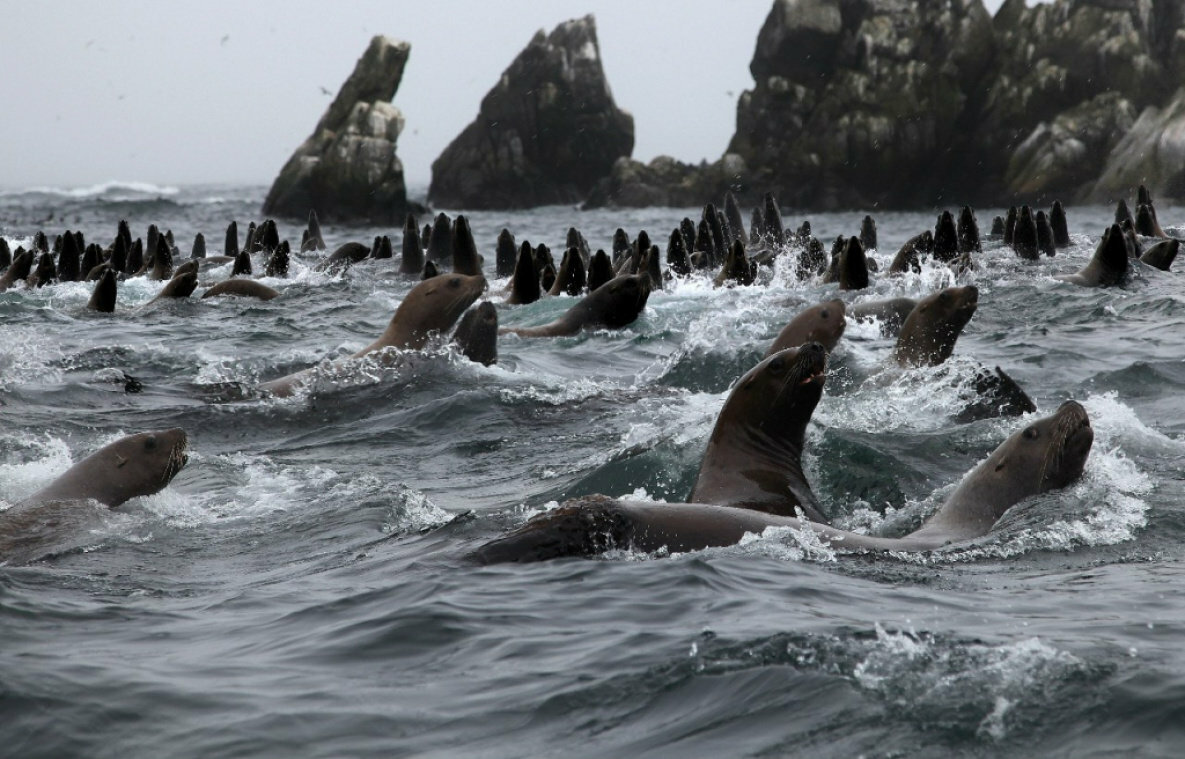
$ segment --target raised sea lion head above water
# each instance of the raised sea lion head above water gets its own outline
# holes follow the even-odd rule
[[[846,306],[842,300],[833,299],[812,306],[798,313],[781,331],[764,356],[768,358],[779,351],[809,343],[820,343],[829,354],[834,349],[844,332],[846,324],[845,318]]]
[[[1130,272],[1129,253],[1123,230],[1118,224],[1113,224],[1104,233],[1089,263],[1077,273],[1058,277],[1058,279],[1082,286],[1093,287],[1102,287],[1122,285],[1127,281]]]
[[[105,446],[73,466],[48,486],[23,500],[20,505],[58,501],[93,499],[113,508],[135,497],[153,494],[164,488],[187,462],[187,435],[181,428],[173,429],[129,435]]]
[[[809,343],[798,347],[782,350],[765,359],[738,380],[718,416],[702,460],[696,483],[689,498],[691,502],[727,505],[793,517],[800,508],[811,521],[827,523],[800,467],[806,428],[821,397],[826,377],[827,351],[818,343]]]
[[[961,332],[976,311],[978,300],[978,290],[973,284],[962,287],[946,288],[919,301],[902,326],[894,352],[894,358],[901,366],[935,366],[945,361],[951,354]]]
[[[409,349],[422,349],[432,333],[441,333],[451,328],[461,316],[485,291],[487,283],[483,275],[472,276],[453,273],[441,275],[424,280],[411,289],[397,308],[382,336],[376,341],[353,356],[359,357],[386,347]]]

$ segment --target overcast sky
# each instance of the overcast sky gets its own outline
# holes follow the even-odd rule
[[[412,43],[410,59],[395,101],[407,120],[397,148],[410,184],[427,185],[431,163],[476,114],[482,98],[538,28],[550,31],[563,20],[594,13],[605,71],[617,103],[635,116],[635,158],[646,160],[665,153],[687,162],[719,158],[734,131],[736,97],[753,83],[748,69],[758,32],[772,4],[769,0],[479,0],[316,2],[297,0],[204,0],[200,3],[108,0],[101,2],[7,2],[0,34],[0,101],[0,186],[83,186],[114,180],[175,184],[207,182],[270,183],[290,154],[308,135],[374,34],[383,34]]]

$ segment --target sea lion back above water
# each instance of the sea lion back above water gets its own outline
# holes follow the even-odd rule
[[[604,327],[614,329],[624,327],[634,322],[645,307],[650,291],[650,275],[646,271],[639,274],[618,276],[583,298],[555,322],[538,327],[503,328],[499,334],[511,333],[526,337],[541,337],[574,335],[585,329]]]

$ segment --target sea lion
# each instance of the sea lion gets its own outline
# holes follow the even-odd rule
[[[639,263],[639,273],[647,273],[650,277],[652,291],[664,289],[664,278],[661,266],[659,249],[657,245],[652,245]],[[733,244],[741,247],[743,252],[743,244],[738,240]],[[750,263],[749,267],[751,272],[755,271],[755,266]]]
[[[458,345],[464,356],[487,367],[497,362],[497,346],[498,324],[497,310],[491,302],[486,301],[467,311],[461,319],[451,341]]]
[[[1060,201],[1055,200],[1052,205],[1049,217],[1050,223],[1053,233],[1054,244],[1055,248],[1063,248],[1068,247],[1071,243],[1069,235],[1067,219],[1065,211]]]
[[[200,261],[197,259],[190,259],[174,270],[174,277],[180,274],[193,271],[194,275],[200,273]]]
[[[773,352],[738,380],[720,412],[708,442],[689,501],[733,506],[783,516],[794,516],[799,509],[813,522],[828,523],[802,471],[801,459],[806,428],[821,397],[826,374],[827,352],[819,343],[814,342]]]
[[[540,274],[540,283],[542,291],[547,292],[553,287],[556,279],[556,271],[553,263],[548,261],[544,266]]]
[[[1124,221],[1130,221],[1134,224],[1134,219],[1128,206],[1125,199],[1120,199],[1117,204],[1114,221],[1121,226]]]
[[[1034,220],[1037,232],[1038,250],[1046,256],[1054,256],[1056,253],[1056,247],[1054,243],[1054,235],[1051,223],[1050,223],[1043,210],[1037,210]]]
[[[98,244],[93,243],[88,245],[81,259],[79,269],[80,275],[80,279],[87,280],[90,272],[103,261],[103,252],[101,248]]]
[[[328,257],[317,264],[315,268],[319,271],[340,271],[345,268],[368,258],[370,254],[370,248],[360,243],[354,242],[347,242],[338,247]]]
[[[452,246],[451,258],[454,272],[469,276],[481,276],[483,272],[483,264],[482,257],[478,252],[467,218],[459,214],[454,220],[451,230]]]
[[[134,275],[143,269],[143,243],[140,238],[136,238],[129,248],[125,267],[122,271],[130,275]]]
[[[440,275],[435,263],[431,261],[426,261],[421,275],[421,281],[428,280]]]
[[[1012,246],[1015,252],[1022,258],[1028,260],[1037,260],[1039,256],[1039,245],[1037,228],[1031,209],[1028,205],[1023,205],[1018,213],[1012,238]]]
[[[1159,225],[1153,207],[1147,204],[1140,204],[1137,208],[1134,225],[1137,232],[1142,235],[1151,237],[1166,238],[1168,236]]]
[[[167,486],[188,461],[186,432],[179,428],[129,435],[105,446],[71,467],[47,486],[24,499],[3,515],[7,516],[29,506],[51,502],[94,500],[109,507],[118,507],[132,498],[154,494]]]
[[[397,308],[385,331],[377,340],[352,355],[353,360],[386,348],[421,350],[432,335],[448,330],[457,320],[481,295],[488,284],[483,276],[469,276],[452,273],[437,276],[420,282],[411,289]],[[274,396],[281,397],[291,396],[302,382],[310,376],[310,368],[261,384],[260,389]]]
[[[39,288],[52,283],[56,280],[56,267],[54,262],[53,253],[45,252],[40,255],[36,266],[32,274],[27,278],[26,282],[29,287]]]
[[[545,269],[551,265],[554,274],[555,263],[549,248],[545,244],[541,243],[535,248],[533,253],[536,271],[539,272],[544,291],[550,289],[550,282],[547,281],[544,275]]]
[[[684,246],[689,254],[695,250],[696,240],[696,224],[688,217],[684,217],[680,222],[679,229],[684,239]]]
[[[870,215],[866,215],[862,221],[859,236],[860,243],[866,251],[877,248],[877,230],[875,221]]]
[[[0,236],[0,270],[6,269],[7,267],[11,265],[12,259],[11,249],[7,240]]]
[[[370,254],[370,258],[375,259],[389,259],[393,257],[393,251],[389,236],[383,235],[381,236],[376,236]]]
[[[289,272],[290,256],[290,247],[286,239],[280,245],[268,258],[265,264],[265,269],[264,273],[266,277],[286,278]]]
[[[132,240],[130,227],[126,219],[121,219],[117,225],[117,231],[116,240],[123,239],[125,248],[125,250],[131,247]]]
[[[968,206],[963,206],[961,210],[957,225],[958,249],[960,253],[982,253],[982,248],[978,226],[973,210]]]
[[[991,228],[988,237],[991,239],[997,239],[1002,240],[1004,235],[1005,222],[1003,217],[999,216],[995,216],[992,221]]]
[[[424,263],[424,253],[419,234],[418,222],[414,216],[410,213],[405,217],[404,232],[401,250],[400,273],[407,276],[417,275],[422,271]]]
[[[1012,247],[1014,242],[1015,228],[1018,215],[1017,207],[1013,206],[1008,209],[1005,222],[1004,241],[1005,245]]]
[[[583,298],[558,319],[549,324],[537,327],[502,328],[498,334],[513,333],[523,337],[545,337],[575,335],[583,329],[593,329],[603,327],[614,329],[624,327],[634,322],[645,307],[650,291],[650,277],[647,272],[617,277]]]
[[[253,268],[251,259],[251,255],[247,250],[243,250],[236,258],[232,266],[231,277],[240,275],[251,276],[253,272]]]
[[[982,419],[1006,416],[1018,416],[1036,411],[1036,407],[1026,392],[1007,374],[998,365],[993,373],[985,368],[978,370],[974,383],[976,399],[963,408],[954,418],[957,423],[967,423]]]
[[[715,251],[711,231],[706,220],[701,218],[698,223],[695,239],[695,245],[691,257],[692,265],[698,269],[708,268],[715,265]]]
[[[320,251],[326,250],[326,245],[323,238],[321,229],[315,209],[310,209],[306,230],[308,234],[307,241],[311,250]]]
[[[921,272],[921,258],[932,253],[934,245],[932,232],[928,230],[906,241],[894,258],[888,270],[888,274],[901,274],[910,271],[917,273]]]
[[[573,296],[581,295],[584,291],[587,282],[583,259],[577,247],[568,247],[564,253],[559,271],[553,284],[549,291],[550,295],[556,296],[562,293]]]
[[[779,333],[764,356],[768,358],[779,351],[812,343],[818,343],[830,354],[844,333],[846,308],[843,300],[833,299],[812,306],[798,313]]]
[[[603,285],[613,279],[613,275],[611,262],[607,253],[603,249],[598,249],[593,255],[589,264],[587,280],[588,290],[590,293],[596,290]]]
[[[56,268],[58,282],[72,282],[80,280],[81,268],[81,252],[78,246],[77,239],[68,229],[63,239],[63,245],[58,257]]]
[[[217,283],[205,291],[201,297],[203,299],[221,296],[234,296],[251,297],[266,301],[278,297],[280,292],[255,280],[247,279],[229,279]]]
[[[627,234],[623,228],[619,227],[613,233],[611,244],[611,262],[616,270],[621,259],[629,254],[632,248],[632,244]]]
[[[962,287],[946,288],[920,300],[903,323],[894,351],[893,359],[902,366],[935,366],[945,361],[951,354],[961,332],[976,311],[978,299],[978,290],[973,284]]]
[[[0,277],[0,292],[8,291],[16,282],[27,280],[33,267],[34,257],[34,250],[26,251],[18,247],[11,264]]]
[[[736,544],[747,534],[761,534],[768,526],[811,530],[833,548],[880,551],[926,551],[984,536],[1012,506],[1031,496],[1066,487],[1081,477],[1094,438],[1086,410],[1075,401],[1067,401],[1052,415],[1033,421],[1011,435],[968,475],[921,528],[899,539],[862,535],[795,518],[770,515],[751,510],[712,504],[664,504],[627,502],[596,495],[573,500],[532,519],[518,529],[477,549],[470,557],[480,563],[525,562],[564,557],[585,557],[621,549],[651,552],[663,550],[675,553]]]
[[[796,260],[795,275],[799,281],[805,280],[822,273],[826,270],[828,261],[826,252],[821,242],[816,237],[809,237],[800,251]]]
[[[1129,258],[1135,259],[1140,257],[1143,253],[1141,244],[1135,230],[1134,225],[1130,220],[1126,220],[1120,224],[1123,233],[1123,237],[1127,252]]]
[[[1149,248],[1140,258],[1142,262],[1163,271],[1169,271],[1179,249],[1180,241],[1176,239],[1167,239],[1159,242]]]
[[[784,228],[779,205],[775,197],[772,193],[767,192],[763,197],[762,206],[762,217],[764,224],[764,234],[770,245],[777,245],[782,243],[784,238]]]
[[[498,236],[496,244],[496,277],[507,277],[513,273],[517,260],[517,247],[514,236],[507,228],[503,228]]]
[[[528,241],[523,241],[519,252],[518,261],[510,282],[510,293],[505,302],[512,304],[525,305],[537,301],[542,295],[539,273],[536,267],[533,249]]]
[[[206,242],[204,236],[200,231],[195,236],[192,248],[191,249],[191,259],[201,259],[205,258],[207,253],[206,246]]]
[[[720,221],[720,215],[712,202],[704,205],[703,218],[707,223],[712,242],[712,253],[714,265],[718,265],[724,261],[732,247],[731,243],[726,241],[723,227]],[[639,256],[649,249],[650,243],[648,237],[644,246],[638,244],[637,251]]]
[[[115,271],[108,267],[98,279],[87,305],[88,309],[111,314],[115,310],[117,294],[117,277]]]
[[[720,287],[726,284],[733,283],[744,286],[752,285],[755,279],[755,266],[751,265],[746,256],[744,245],[738,241],[733,243],[720,271],[714,279],[714,286]]]
[[[869,272],[868,261],[858,238],[856,236],[837,241],[838,252],[833,249],[831,269],[823,282],[838,282],[840,290],[858,290],[867,288],[869,284]]]
[[[228,224],[226,231],[223,250],[222,252],[224,256],[232,257],[237,256],[239,252],[238,233],[237,221],[233,220]]]
[[[944,210],[938,216],[933,234],[933,247],[931,254],[937,260],[944,262],[949,262],[955,259],[959,252],[959,241],[957,229],[953,216],[948,210]]]
[[[434,218],[431,235],[427,242],[426,259],[440,264],[448,263],[451,258],[453,250],[452,229],[452,221],[448,215],[442,212]]]
[[[736,198],[731,191],[726,191],[724,201],[724,213],[727,220],[731,236],[730,242],[740,240],[744,245],[748,246],[749,240],[744,227],[743,218],[739,205]]]
[[[175,298],[187,298],[193,293],[197,286],[198,278],[196,269],[187,269],[180,272],[168,281],[160,293],[146,304],[146,306],[164,299]]]
[[[1104,233],[1091,260],[1085,267],[1075,274],[1059,276],[1060,280],[1083,286],[1095,286],[1102,287],[1123,285],[1126,281],[1130,270],[1129,256],[1123,233],[1118,224],[1113,224]]]
[[[856,322],[869,322],[875,320],[879,322],[881,334],[887,337],[897,337],[905,321],[919,302],[915,299],[904,297],[893,298],[854,304],[846,310],[847,315],[852,317]]]
[[[690,260],[682,232],[676,228],[669,237],[666,254],[667,266],[675,276],[688,276],[692,270]]]
[[[148,279],[161,281],[171,279],[174,272],[172,249],[163,235],[158,235],[156,249],[151,268],[147,273]]]

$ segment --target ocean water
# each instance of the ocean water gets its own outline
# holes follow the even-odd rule
[[[271,303],[225,298],[144,306],[161,286],[141,279],[122,283],[116,314],[88,313],[89,285],[73,283],[0,294],[0,509],[23,498],[98,446],[129,432],[179,425],[190,433],[190,463],[163,492],[96,515],[28,566],[0,566],[0,754],[17,757],[705,756],[1179,756],[1185,752],[1185,402],[1185,289],[1181,274],[1144,269],[1123,289],[1083,289],[1054,279],[1087,261],[1112,210],[1069,208],[1074,247],[1031,265],[991,242],[966,276],[937,267],[841,296],[850,303],[971,282],[980,288],[980,305],[946,366],[900,373],[884,370],[893,343],[871,326],[848,323],[809,433],[805,465],[818,497],[841,527],[898,533],[921,521],[1022,419],[954,423],[978,366],[1004,367],[1047,413],[1071,396],[1085,403],[1097,436],[1081,481],[1019,505],[984,538],[930,554],[841,555],[797,533],[771,530],[733,547],[672,556],[631,554],[518,566],[476,567],[465,552],[570,496],[594,493],[674,501],[686,498],[716,414],[733,383],[799,309],[834,295],[834,285],[795,282],[792,267],[777,268],[768,286],[714,289],[704,280],[673,281],[629,328],[555,339],[500,338],[498,365],[481,368],[443,344],[385,367],[369,364],[326,374],[313,391],[285,400],[216,401],[211,386],[261,381],[358,350],[380,333],[411,283],[396,276],[397,261],[365,262],[338,276],[312,271],[313,255],[298,260]],[[90,188],[10,190],[0,194],[0,234],[16,247],[37,231],[83,230],[88,241],[109,242],[121,217],[142,237],[149,222],[173,231],[184,256],[199,230],[217,255],[227,222],[257,220],[264,187],[109,184]],[[689,209],[597,210],[557,208],[468,214],[492,280],[487,297],[499,303],[504,282],[492,278],[495,238],[501,227],[560,252],[569,225],[608,250],[613,229],[647,230],[659,245]],[[884,267],[902,242],[934,224],[935,212],[877,213],[881,247],[872,254]],[[498,310],[502,325],[545,324],[575,302],[566,296]],[[820,240],[857,232],[863,213],[786,213],[787,225],[809,218]],[[327,243],[362,242],[400,230],[325,225]],[[1162,207],[1162,224],[1185,223],[1185,208]],[[124,393],[124,372],[142,381],[143,393]],[[976,209],[983,233],[1001,209]],[[288,219],[280,235],[298,242],[302,226]],[[203,283],[227,276],[224,267],[203,272]]]

